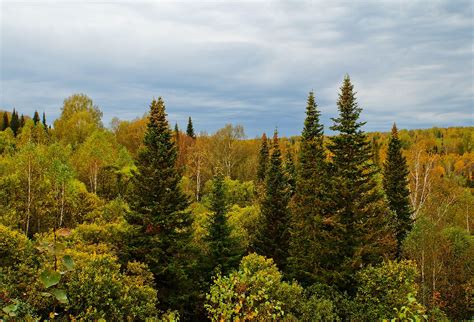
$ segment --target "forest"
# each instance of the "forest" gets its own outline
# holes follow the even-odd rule
[[[196,133],[191,116],[185,129],[168,123],[164,98],[152,98],[147,114],[132,120],[113,119],[109,127],[103,125],[101,109],[84,93],[65,98],[60,117],[49,124],[45,114],[23,115],[18,110],[0,112],[0,320],[223,321],[413,320],[474,320],[474,194],[474,126],[408,130],[389,124],[385,132],[366,133],[351,78],[344,77],[335,103],[339,114],[325,130],[313,91],[301,105],[306,114],[298,137],[279,137],[278,131],[249,139],[241,125],[228,124],[214,133]]]

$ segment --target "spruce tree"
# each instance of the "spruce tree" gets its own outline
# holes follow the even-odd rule
[[[219,169],[213,179],[212,190],[210,196],[210,207],[211,213],[209,217],[208,230],[208,234],[205,239],[209,249],[209,255],[207,259],[209,262],[209,274],[219,270],[224,276],[232,269],[237,267],[243,253],[239,246],[238,242],[231,236],[231,230],[227,218],[228,207],[226,199],[226,193],[223,174]]]
[[[288,147],[285,160],[284,167],[286,177],[287,177],[289,188],[290,197],[293,197],[295,193],[296,189],[296,182],[297,178],[296,169],[293,158],[293,155],[289,147]]]
[[[33,117],[34,125],[36,126],[40,121],[40,119],[38,111],[35,110],[34,116]]]
[[[254,247],[257,253],[267,257],[272,258],[280,269],[285,270],[288,254],[289,232],[290,217],[289,208],[289,192],[287,179],[284,173],[277,131],[275,131],[272,146],[270,160],[265,181],[265,191],[261,205],[261,218]]]
[[[44,113],[43,111],[42,118],[42,123],[45,129],[49,128],[48,127],[46,121],[45,111]]]
[[[133,179],[133,191],[129,199],[133,213],[128,219],[129,223],[136,227],[136,233],[129,245],[129,253],[133,259],[146,263],[154,274],[160,301],[164,308],[177,309],[182,309],[187,303],[192,290],[189,277],[191,232],[192,220],[187,209],[189,202],[179,185],[180,179],[176,166],[177,150],[166,117],[164,101],[160,98],[152,100],[147,127],[144,138],[144,146],[139,152],[136,164],[137,171]]]
[[[261,145],[259,155],[257,173],[257,178],[259,182],[264,182],[267,170],[267,168],[269,160],[269,150],[267,137],[265,133],[263,133],[261,141]]]
[[[331,282],[325,277],[335,269],[335,263],[331,256],[333,251],[332,234],[327,233],[332,229],[330,217],[330,208],[329,195],[330,183],[328,179],[328,167],[326,161],[326,155],[323,143],[324,139],[323,125],[320,120],[320,115],[313,92],[310,92],[307,99],[306,116],[301,137],[296,191],[293,202],[289,262],[291,276],[297,278],[303,285],[309,285],[318,282]]]
[[[411,209],[409,197],[408,180],[409,170],[406,158],[403,156],[402,151],[401,142],[398,137],[398,131],[396,126],[394,123],[388,147],[387,157],[384,163],[383,180],[384,191],[385,191],[388,201],[389,207],[395,215],[396,236],[398,242],[397,255],[400,256],[401,244],[403,240],[411,229],[413,222],[411,218],[412,211]]]
[[[191,117],[189,117],[187,127],[186,134],[193,139],[197,138],[196,137],[195,134]]]
[[[6,129],[10,126],[9,123],[8,113],[5,111],[3,114],[2,123],[1,131],[2,129],[2,131]]]
[[[354,288],[353,278],[356,270],[369,264],[375,264],[381,261],[384,256],[390,257],[396,245],[393,232],[390,225],[389,211],[375,177],[378,169],[372,163],[371,147],[361,127],[366,123],[358,121],[361,111],[358,106],[349,76],[345,76],[338,101],[339,118],[333,118],[334,124],[331,129],[340,133],[332,137],[329,149],[332,154],[332,177],[334,185],[332,210],[336,216],[337,222],[334,232],[338,243],[334,245],[337,252],[335,257],[339,262],[338,268],[334,275],[334,281],[342,288],[352,292]]]
[[[21,114],[20,121],[20,128],[23,128],[25,124],[25,118],[23,114]]]
[[[15,136],[18,134],[20,126],[20,121],[18,117],[18,114],[14,108],[12,114],[10,122],[10,127],[12,130]]]

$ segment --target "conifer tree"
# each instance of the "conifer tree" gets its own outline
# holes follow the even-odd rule
[[[261,219],[254,247],[257,253],[267,257],[272,258],[280,269],[286,269],[286,265],[288,253],[290,215],[289,210],[289,192],[287,179],[283,170],[282,160],[277,131],[275,131],[272,144],[272,149],[265,182],[265,194],[261,203]]]
[[[236,240],[231,235],[231,228],[228,223],[227,216],[228,207],[226,199],[226,194],[223,176],[221,170],[218,169],[214,177],[212,189],[210,197],[210,208],[211,212],[209,219],[208,234],[205,239],[208,245],[209,251],[208,262],[209,260],[209,272],[213,273],[216,269],[225,275],[232,269],[237,267],[242,256],[242,252]]]
[[[144,147],[140,150],[136,164],[138,170],[133,180],[133,192],[130,197],[130,203],[133,214],[127,220],[136,227],[137,231],[129,246],[129,252],[132,258],[147,263],[155,277],[155,281],[161,303],[164,307],[174,309],[182,309],[192,292],[189,276],[191,231],[192,220],[189,213],[186,209],[189,203],[179,185],[180,179],[176,166],[177,150],[166,117],[164,101],[160,98],[152,100],[144,142]]]
[[[299,157],[298,177],[296,187],[296,193],[293,200],[289,263],[291,275],[296,278],[304,285],[309,285],[318,281],[326,283],[326,275],[334,270],[334,261],[331,257],[334,245],[331,241],[332,236],[327,231],[332,229],[331,225],[323,225],[324,221],[332,224],[333,220],[323,220],[331,214],[330,209],[329,194],[330,184],[327,173],[328,169],[326,161],[326,155],[323,144],[324,138],[323,126],[320,121],[320,115],[313,92],[310,92],[307,99],[306,116],[302,133]]]
[[[21,114],[20,121],[20,128],[23,128],[25,124],[25,118],[23,114]]]
[[[297,174],[296,173],[296,169],[293,158],[293,155],[289,147],[287,150],[286,157],[284,165],[285,174],[287,178],[288,181],[290,197],[294,197],[293,196],[296,190],[296,179]]]
[[[388,200],[389,208],[393,211],[395,216],[396,234],[398,245],[398,249],[397,254],[400,255],[400,251],[401,243],[411,229],[412,225],[412,221],[411,216],[412,212],[409,198],[408,179],[409,171],[406,158],[402,154],[401,142],[398,137],[398,131],[395,123],[392,128],[392,131],[389,143],[386,161],[384,162],[383,181],[384,189]]]
[[[257,178],[259,182],[264,182],[267,170],[267,168],[269,160],[269,150],[267,137],[265,133],[263,133],[261,141],[261,145],[259,155],[257,173]]]
[[[20,127],[20,121],[18,117],[18,114],[14,108],[11,118],[10,123],[10,127],[12,130],[15,136],[17,135]]]
[[[34,125],[36,126],[40,121],[40,119],[38,111],[35,110],[34,116],[33,117]]]
[[[189,117],[187,127],[186,134],[193,139],[197,138],[196,137],[195,134],[191,117]]]
[[[366,123],[358,121],[362,109],[358,107],[350,78],[346,76],[340,91],[338,103],[339,117],[333,118],[334,124],[331,129],[340,133],[332,138],[329,149],[332,154],[332,177],[334,181],[333,201],[332,210],[336,216],[338,226],[334,231],[338,239],[335,249],[337,249],[338,269],[334,276],[335,282],[341,287],[349,291],[353,291],[353,277],[356,269],[369,264],[375,264],[381,261],[383,256],[391,256],[396,245],[393,232],[390,225],[389,211],[375,179],[377,169],[372,163],[371,147],[361,127]]]
[[[2,131],[6,129],[10,126],[9,124],[8,113],[5,111],[3,114],[2,123],[1,131],[2,129]]]

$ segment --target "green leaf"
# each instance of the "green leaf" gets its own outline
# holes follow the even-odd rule
[[[67,299],[66,291],[62,289],[55,289],[50,292],[56,297],[56,298],[59,302],[64,304],[68,302],[68,297]]]
[[[15,311],[17,310],[18,306],[17,304],[11,304],[9,305],[4,307],[3,310],[6,313],[11,317],[16,316]]]
[[[62,259],[64,266],[68,269],[66,270],[70,271],[74,269],[75,263],[71,256],[67,255],[65,255]]]
[[[59,283],[61,276],[58,272],[50,270],[46,270],[41,273],[40,278],[45,288],[48,288]]]

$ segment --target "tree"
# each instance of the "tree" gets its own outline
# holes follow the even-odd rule
[[[377,169],[371,161],[371,148],[361,127],[366,123],[358,121],[362,109],[358,107],[350,78],[345,76],[337,104],[340,113],[338,118],[333,118],[334,124],[331,129],[340,133],[332,137],[329,149],[332,154],[332,179],[334,183],[332,212],[336,215],[337,223],[334,233],[337,237],[337,242],[334,246],[337,250],[338,268],[334,277],[342,288],[352,291],[352,281],[357,268],[372,264],[378,264],[383,258],[391,255],[396,245],[394,235],[389,223],[389,211],[375,177],[377,173]]]
[[[48,129],[47,122],[46,124],[46,119],[45,112],[43,112],[42,118],[42,122],[43,126],[45,129],[46,130]]]
[[[269,150],[267,137],[265,133],[263,133],[261,141],[261,145],[260,149],[258,162],[257,177],[258,181],[263,182],[265,181],[269,159]]]
[[[295,193],[296,189],[296,185],[297,177],[296,169],[293,158],[293,155],[290,149],[288,147],[284,164],[284,168],[285,174],[288,180],[288,183],[290,191],[290,196],[293,197]]]
[[[231,229],[227,218],[228,206],[226,198],[226,190],[224,182],[224,177],[219,169],[213,179],[213,185],[210,200],[210,208],[211,212],[208,224],[208,234],[205,239],[208,245],[209,253],[208,259],[210,268],[212,273],[216,269],[223,274],[227,274],[232,269],[236,267],[241,258],[242,252],[239,248],[239,244],[231,235]]]
[[[187,136],[193,139],[197,138],[196,137],[195,134],[191,117],[189,117],[188,121],[187,128],[186,132]]]
[[[398,131],[396,125],[394,124],[392,129],[392,133],[389,142],[387,157],[385,163],[384,161],[383,182],[384,190],[387,196],[389,208],[392,210],[395,215],[396,235],[398,243],[398,248],[397,253],[400,257],[401,243],[411,229],[412,223],[411,215],[412,211],[410,205],[410,192],[408,188],[409,183],[408,179],[409,171],[406,158],[403,156],[401,148],[401,143],[398,137]]]
[[[337,267],[332,257],[334,245],[330,240],[335,236],[331,233],[335,221],[330,216],[332,215],[329,198],[330,182],[328,178],[328,167],[326,161],[326,155],[323,144],[324,139],[323,126],[320,121],[320,113],[315,102],[314,93],[310,92],[307,99],[306,116],[301,137],[301,145],[299,155],[298,175],[296,186],[296,191],[293,202],[289,262],[291,275],[295,277],[304,285],[310,285],[321,279],[325,282],[332,282],[326,277]]]
[[[10,127],[14,133],[15,137],[16,137],[19,131],[20,125],[20,121],[18,117],[18,113],[14,109],[12,113],[10,124]]]
[[[191,293],[191,285],[188,277],[190,261],[190,246],[192,220],[189,213],[186,209],[189,203],[179,185],[180,179],[176,166],[177,152],[166,117],[164,101],[160,97],[151,102],[147,128],[144,139],[144,146],[139,152],[136,164],[137,172],[133,180],[133,190],[129,198],[131,209],[135,212],[128,219],[130,223],[136,227],[137,233],[132,240],[129,246],[129,251],[132,258],[148,264],[154,274],[160,301],[164,307],[175,309],[182,309]]]
[[[21,114],[20,121],[20,128],[23,128],[25,124],[26,120],[25,122],[25,118],[23,114]]]
[[[1,131],[5,130],[10,126],[9,124],[8,113],[5,111],[3,114],[2,124],[0,129]]]
[[[278,134],[276,130],[273,139],[271,155],[265,181],[265,194],[261,203],[261,222],[259,226],[259,232],[254,246],[256,251],[260,254],[273,259],[279,268],[283,270],[286,269],[286,263],[288,255],[289,231],[290,222],[289,203],[289,189],[288,182],[283,170],[281,153],[279,145]]]
[[[34,125],[36,126],[40,121],[40,119],[38,111],[35,110],[34,116],[33,117]]]

